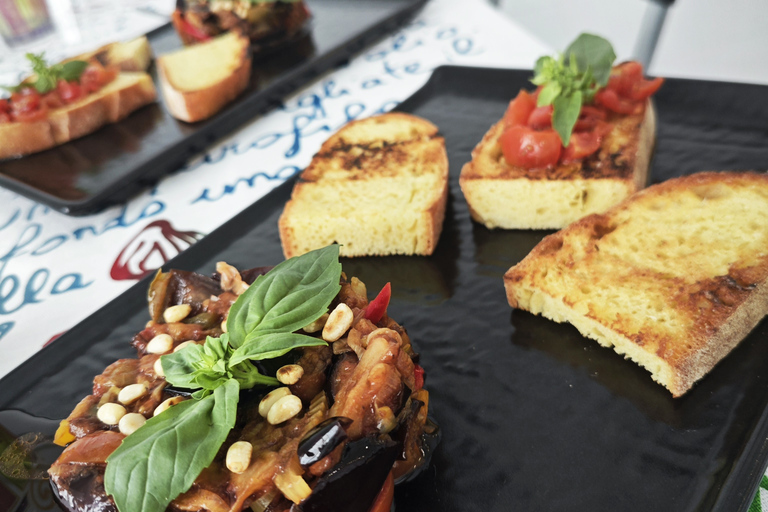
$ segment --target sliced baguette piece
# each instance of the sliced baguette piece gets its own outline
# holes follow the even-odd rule
[[[117,122],[139,108],[156,100],[156,92],[151,77],[144,72],[123,72],[100,90],[68,106],[50,111],[47,119],[41,121],[4,123],[0,124],[0,159],[16,157],[45,150],[89,134],[107,124]]]
[[[460,185],[469,206],[472,218],[490,228],[519,229],[559,229],[589,214],[602,212],[644,187],[648,180],[648,169],[655,138],[655,112],[649,99],[643,114],[623,116],[614,115],[612,132],[605,136],[598,152],[581,162],[547,169],[527,169],[511,166],[505,161],[498,141],[503,131],[503,119],[493,125],[473,151],[471,161],[461,169]]]
[[[434,251],[442,228],[448,189],[448,164],[444,139],[438,135],[437,127],[423,119],[404,113],[390,113],[350,123],[325,142],[308,167],[303,171],[279,220],[279,231],[284,254],[288,258],[337,242],[342,245],[340,251],[343,256],[406,254],[428,255]]]
[[[135,72],[136,71],[146,71],[151,63],[152,57],[152,52],[151,47],[146,36],[142,36],[135,39],[124,42],[116,42],[110,43],[90,52],[82,54],[67,60],[86,60],[95,59],[106,67],[114,66],[123,71]]]
[[[208,41],[157,57],[157,65],[161,87],[168,110],[175,118],[188,122],[194,122],[209,118],[233,100],[244,91],[250,81],[251,69],[250,43],[248,38],[237,31],[233,31]]]
[[[583,335],[609,347],[647,369],[654,380],[666,387],[676,397],[683,395],[737,345],[768,312],[768,174],[708,172],[670,180],[642,191],[604,213],[591,215],[542,240],[526,258],[506,272],[504,281],[509,304],[555,321],[572,323]]]

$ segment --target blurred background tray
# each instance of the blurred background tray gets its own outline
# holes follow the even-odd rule
[[[245,92],[216,115],[207,120],[191,124],[176,120],[167,112],[158,85],[158,103],[140,109],[121,122],[109,125],[92,134],[50,150],[16,159],[0,161],[0,185],[67,214],[78,215],[93,213],[111,204],[122,201],[152,184],[165,174],[179,168],[192,156],[236,129],[279,105],[288,94],[325,71],[343,63],[356,53],[398,27],[418,10],[427,0],[307,0],[313,16],[309,30],[305,37],[263,58],[254,58],[251,82]],[[155,56],[183,46],[170,23],[148,34]],[[153,66],[151,70],[157,86],[157,77]]]

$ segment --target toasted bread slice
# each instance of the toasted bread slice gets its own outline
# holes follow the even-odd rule
[[[168,110],[175,118],[188,122],[195,122],[211,117],[243,92],[249,83],[251,71],[250,43],[248,37],[234,31],[208,41],[158,57],[157,62],[161,86]]]
[[[95,93],[65,107],[50,111],[47,119],[34,122],[16,122],[0,124],[0,159],[20,156],[48,149],[91,133],[107,124],[117,122],[139,108],[156,100],[156,92],[150,76],[142,72],[125,72],[118,74],[114,80]]]
[[[505,161],[498,141],[503,131],[503,120],[493,125],[472,153],[472,160],[463,167],[460,178],[460,185],[470,208],[473,219],[491,228],[520,229],[559,229],[589,214],[602,212],[644,187],[648,179],[648,169],[655,138],[655,114],[649,99],[643,114],[614,117],[612,131],[605,136],[598,152],[580,162],[546,169],[527,169],[511,166]]]
[[[768,310],[768,175],[753,173],[701,173],[661,183],[640,192],[605,213],[591,215],[544,239],[525,259],[503,276],[509,304],[556,321],[572,323],[580,332],[641,365],[676,397],[685,393],[752,330]]]
[[[151,47],[146,36],[141,37],[125,42],[116,42],[110,43],[101,47],[96,50],[66,60],[86,60],[95,59],[106,67],[114,66],[123,71],[135,72],[136,71],[146,71],[151,63],[152,57],[152,52]]]
[[[427,121],[407,114],[391,113],[350,123],[324,143],[309,165],[303,172],[279,221],[280,236],[285,257],[296,256],[335,242],[341,244],[341,255],[346,256],[405,254],[431,254],[436,246],[442,227],[447,197],[448,165],[444,139],[437,134],[437,127]]]

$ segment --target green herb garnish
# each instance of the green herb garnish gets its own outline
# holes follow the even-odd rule
[[[180,351],[160,357],[168,383],[195,391],[191,398],[150,419],[129,437],[108,457],[104,485],[108,494],[112,495],[120,512],[163,512],[174,498],[189,489],[201,471],[210,464],[235,423],[239,391],[259,385],[278,385],[276,378],[261,374],[250,361],[277,358],[295,348],[324,345],[323,340],[294,332],[322,316],[340,289],[341,265],[338,260],[339,246],[333,245],[283,262],[254,282],[233,304],[227,320],[228,332],[217,338],[209,337],[203,345],[190,344]]]
[[[552,125],[559,135],[564,147],[568,146],[571,134],[579,116],[582,105],[591,103],[596,92],[607,85],[616,56],[610,43],[605,39],[595,35],[583,33],[566,49],[565,53],[557,58],[546,56],[539,58],[534,69],[535,75],[531,82],[543,86],[538,97],[537,106],[553,105]]]
[[[44,94],[56,88],[58,81],[62,79],[69,82],[79,80],[88,65],[88,61],[74,60],[62,64],[48,65],[44,58],[44,52],[38,55],[27,52],[26,57],[32,65],[32,70],[35,75],[35,82],[23,83],[12,87],[2,86],[2,88],[11,92],[17,92],[26,87],[34,87],[40,94]]]

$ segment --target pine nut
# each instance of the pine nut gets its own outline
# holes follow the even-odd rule
[[[173,397],[167,399],[157,406],[154,411],[153,416],[157,416],[164,412],[172,406],[180,403],[183,399],[177,396]]]
[[[296,384],[300,380],[304,373],[304,369],[300,365],[294,364],[289,364],[291,365],[286,365],[278,369],[276,373],[276,377],[281,384],[290,385]]]
[[[163,318],[167,324],[168,323],[180,322],[184,319],[190,314],[191,310],[191,306],[188,304],[181,304],[168,307],[163,314]]]
[[[221,328],[222,332],[226,333],[227,331],[227,319],[224,319],[221,324]]]
[[[149,342],[146,346],[146,352],[153,354],[163,354],[167,353],[171,351],[173,347],[173,338],[168,334],[159,334],[153,338]]]
[[[99,420],[108,425],[117,425],[122,417],[126,414],[126,410],[122,405],[110,402],[100,406],[96,414]]]
[[[119,428],[120,432],[127,436],[133,433],[146,423],[146,418],[142,414],[136,413],[128,413],[121,418],[119,422]]]
[[[250,464],[253,448],[250,442],[244,441],[237,441],[230,446],[227,452],[226,459],[226,466],[232,473],[241,474],[246,470]]]
[[[158,377],[165,377],[164,371],[162,367],[161,359],[159,357],[155,362],[153,366],[154,372]]]
[[[148,389],[145,383],[135,383],[127,386],[120,390],[118,397],[118,401],[126,405],[130,404],[142,397],[147,393]]]
[[[174,353],[179,351],[183,349],[185,347],[192,344],[196,344],[196,342],[192,340],[188,340],[183,342],[174,348],[173,351]]]
[[[302,403],[300,398],[294,395],[289,395],[281,398],[270,408],[267,416],[267,420],[270,424],[275,425],[279,424],[292,418],[300,412],[302,408]]]
[[[350,328],[354,319],[354,314],[348,305],[344,303],[340,303],[330,314],[324,327],[322,333],[323,340],[330,342],[336,341],[343,336],[346,331]]]
[[[314,333],[320,331],[325,325],[328,319],[329,315],[326,311],[321,317],[304,327],[305,328],[301,329],[307,333]]]
[[[281,398],[291,395],[290,389],[286,387],[281,387],[273,390],[263,397],[259,403],[258,412],[262,417],[267,418],[269,410]]]

